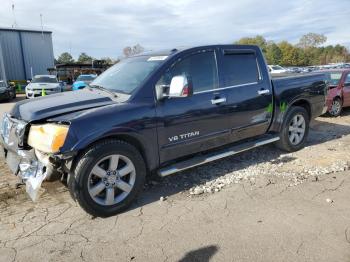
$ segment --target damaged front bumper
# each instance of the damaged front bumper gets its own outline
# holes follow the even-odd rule
[[[23,142],[27,125],[27,123],[10,117],[8,114],[5,114],[1,123],[0,134],[0,155],[5,159],[8,166],[13,173],[18,176],[20,180],[26,184],[26,191],[34,202],[36,199],[42,182],[46,177],[48,168],[49,160],[48,156],[44,156],[32,149],[25,150],[23,146]]]

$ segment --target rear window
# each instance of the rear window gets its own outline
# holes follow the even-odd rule
[[[243,54],[239,53],[227,53],[229,54],[224,54],[223,59],[223,69],[222,67],[224,87],[239,85],[245,84],[254,83],[258,82],[259,78],[259,72],[257,64],[256,57],[255,53],[247,53]]]
[[[56,77],[52,76],[54,77],[48,76],[35,76],[32,80],[31,82],[34,83],[56,83],[58,82]]]
[[[342,72],[332,72],[328,74],[329,82],[330,85],[338,85],[339,82],[342,76]]]

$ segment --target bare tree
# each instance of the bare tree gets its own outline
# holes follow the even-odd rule
[[[129,57],[143,52],[144,50],[144,48],[139,44],[136,45],[131,47],[129,46],[128,46],[123,49],[123,53],[125,57]]]
[[[304,35],[301,37],[297,46],[304,49],[312,47],[317,47],[323,44],[327,41],[327,37],[326,36],[322,34],[313,33],[309,33],[305,35]]]

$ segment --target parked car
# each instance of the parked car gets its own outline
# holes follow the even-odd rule
[[[271,143],[288,152],[299,150],[304,146],[308,135],[310,120],[326,112],[325,97],[327,91],[326,76],[322,74],[302,75],[271,80],[260,48],[252,45],[213,45],[151,53],[125,59],[104,72],[85,89],[46,97],[42,99],[17,103],[9,114],[4,116],[0,139],[9,167],[32,188],[33,177],[50,178],[54,170],[67,177],[68,187],[73,197],[85,211],[95,216],[110,216],[125,210],[141,191],[147,174],[158,174],[162,177],[247,150]]]
[[[326,111],[332,116],[337,116],[341,115],[342,108],[350,106],[350,69],[333,69],[331,70],[323,70],[322,73],[326,74],[328,78],[329,84],[329,91],[327,97],[327,106],[328,110]]]
[[[85,74],[83,75],[79,75],[75,82],[73,83],[72,88],[73,91],[79,90],[84,88],[94,80],[97,76],[94,74]]]
[[[14,85],[11,85],[6,82],[7,81],[0,80],[0,100],[3,101],[8,101],[16,98],[16,90]]]
[[[269,72],[272,74],[278,74],[287,73],[288,71],[284,68],[282,66],[276,65],[268,65]]]
[[[62,92],[62,88],[55,75],[36,75],[28,84],[25,89],[26,94],[26,98],[32,98],[36,97],[41,96],[44,94],[49,95],[57,93]]]

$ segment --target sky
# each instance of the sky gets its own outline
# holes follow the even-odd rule
[[[285,40],[296,44],[302,35],[311,32],[325,34],[327,38],[327,44],[342,44],[350,48],[350,30],[348,26],[350,19],[350,0],[295,0],[291,1],[273,0],[210,0],[139,0],[135,1],[123,0],[12,0],[0,0],[0,27],[11,27],[15,21],[18,28],[40,29],[40,14],[42,14],[44,30],[49,30],[53,32],[53,39],[54,53],[56,57],[63,52],[68,51],[76,58],[82,51],[96,58],[107,57],[117,58],[122,55],[123,47],[140,44],[147,50],[153,50],[207,44],[227,44],[232,43],[242,37],[262,35],[268,40],[280,41]],[[11,7],[13,3],[15,7],[14,15]]]

